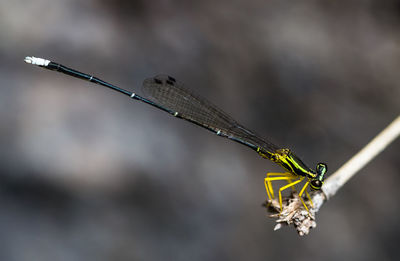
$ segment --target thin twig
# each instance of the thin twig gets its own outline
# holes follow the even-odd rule
[[[316,226],[315,215],[326,200],[332,198],[341,187],[353,176],[400,135],[400,116],[399,116],[389,125],[370,142],[360,151],[355,155],[325,181],[321,191],[314,192],[311,196],[313,202],[314,208],[310,209],[310,214],[306,211],[300,202],[296,193],[292,193],[292,195],[283,200],[283,211],[279,214],[270,215],[273,217],[277,217],[279,218],[275,221],[279,223],[275,226],[275,230],[279,229],[284,225],[294,224],[300,236],[308,234],[310,229]],[[271,210],[279,213],[280,209],[279,203],[275,200],[267,201],[267,204]]]
[[[347,162],[333,174],[329,176],[324,185],[322,189],[327,198],[328,199],[332,197],[338,190],[341,187],[353,176],[377,155],[381,152],[393,141],[400,135],[400,116],[399,116],[388,126],[360,151]]]

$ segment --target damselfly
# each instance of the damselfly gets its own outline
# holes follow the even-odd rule
[[[184,87],[182,83],[167,75],[160,75],[144,80],[143,84],[143,88],[146,98],[139,95],[106,82],[98,78],[88,74],[80,72],[62,65],[45,59],[33,57],[26,57],[25,62],[92,82],[122,93],[134,99],[153,106],[174,116],[195,124],[204,128],[218,135],[229,139],[244,145],[256,151],[259,155],[276,163],[283,167],[288,172],[284,173],[267,173],[264,182],[268,197],[271,201],[275,197],[273,188],[271,182],[279,180],[287,181],[288,185],[282,186],[279,190],[279,203],[282,212],[282,191],[299,183],[305,179],[306,181],[299,193],[299,196],[307,212],[308,208],[302,197],[304,192],[312,207],[312,201],[307,189],[308,185],[314,190],[320,190],[323,184],[325,174],[327,170],[327,165],[323,163],[318,163],[315,170],[309,168],[289,149],[279,147],[244,127],[227,114],[205,99],[200,97]]]

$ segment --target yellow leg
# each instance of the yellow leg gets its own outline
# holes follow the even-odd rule
[[[286,180],[289,182],[287,183],[292,183],[292,179],[297,177],[290,173],[267,173],[267,178],[264,179],[264,181],[266,189],[269,199],[273,199],[274,198],[274,194],[272,185],[271,180]],[[271,179],[271,176],[288,177],[287,179]],[[295,192],[295,188],[293,185],[292,188]]]
[[[265,187],[268,197],[269,200],[271,200],[274,198],[271,196],[270,189],[270,188],[267,182],[267,178],[265,178],[264,181]]]
[[[292,174],[290,173],[267,173],[266,177],[268,178],[272,176],[276,176],[285,177],[292,176]],[[268,180],[267,182],[268,186],[270,189],[271,190],[273,191],[272,187],[272,183]],[[272,197],[274,193],[272,191]]]
[[[307,189],[306,188],[305,192],[308,199],[312,208],[314,208],[314,206],[311,198],[308,192],[307,193]]]
[[[310,196],[306,189],[307,189],[308,185],[309,185],[310,181],[307,181],[303,187],[299,194],[299,197],[302,202],[304,206],[308,213],[309,211],[309,210],[304,201],[302,198],[302,194],[305,192],[307,197],[309,200],[312,207],[313,207],[313,204]]]
[[[272,200],[274,198],[274,194],[271,181],[280,180],[286,180],[290,182],[292,178],[293,177],[288,177],[285,175],[286,176],[274,177],[268,177],[264,179],[264,182],[267,193],[270,200]]]
[[[280,207],[280,211],[282,211],[282,191],[290,187],[295,185],[300,182],[304,179],[304,177],[300,177],[299,179],[280,188],[279,191],[279,199]],[[300,193],[302,193],[301,191]]]

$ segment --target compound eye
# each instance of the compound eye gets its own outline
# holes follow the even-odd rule
[[[321,188],[322,186],[322,182],[318,180],[315,180],[311,181],[311,186],[313,189],[317,189],[317,190]]]

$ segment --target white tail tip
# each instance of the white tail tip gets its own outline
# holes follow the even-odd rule
[[[51,61],[41,58],[39,58],[31,56],[26,56],[28,57],[25,57],[24,61],[29,64],[41,66],[47,66],[50,62]]]

